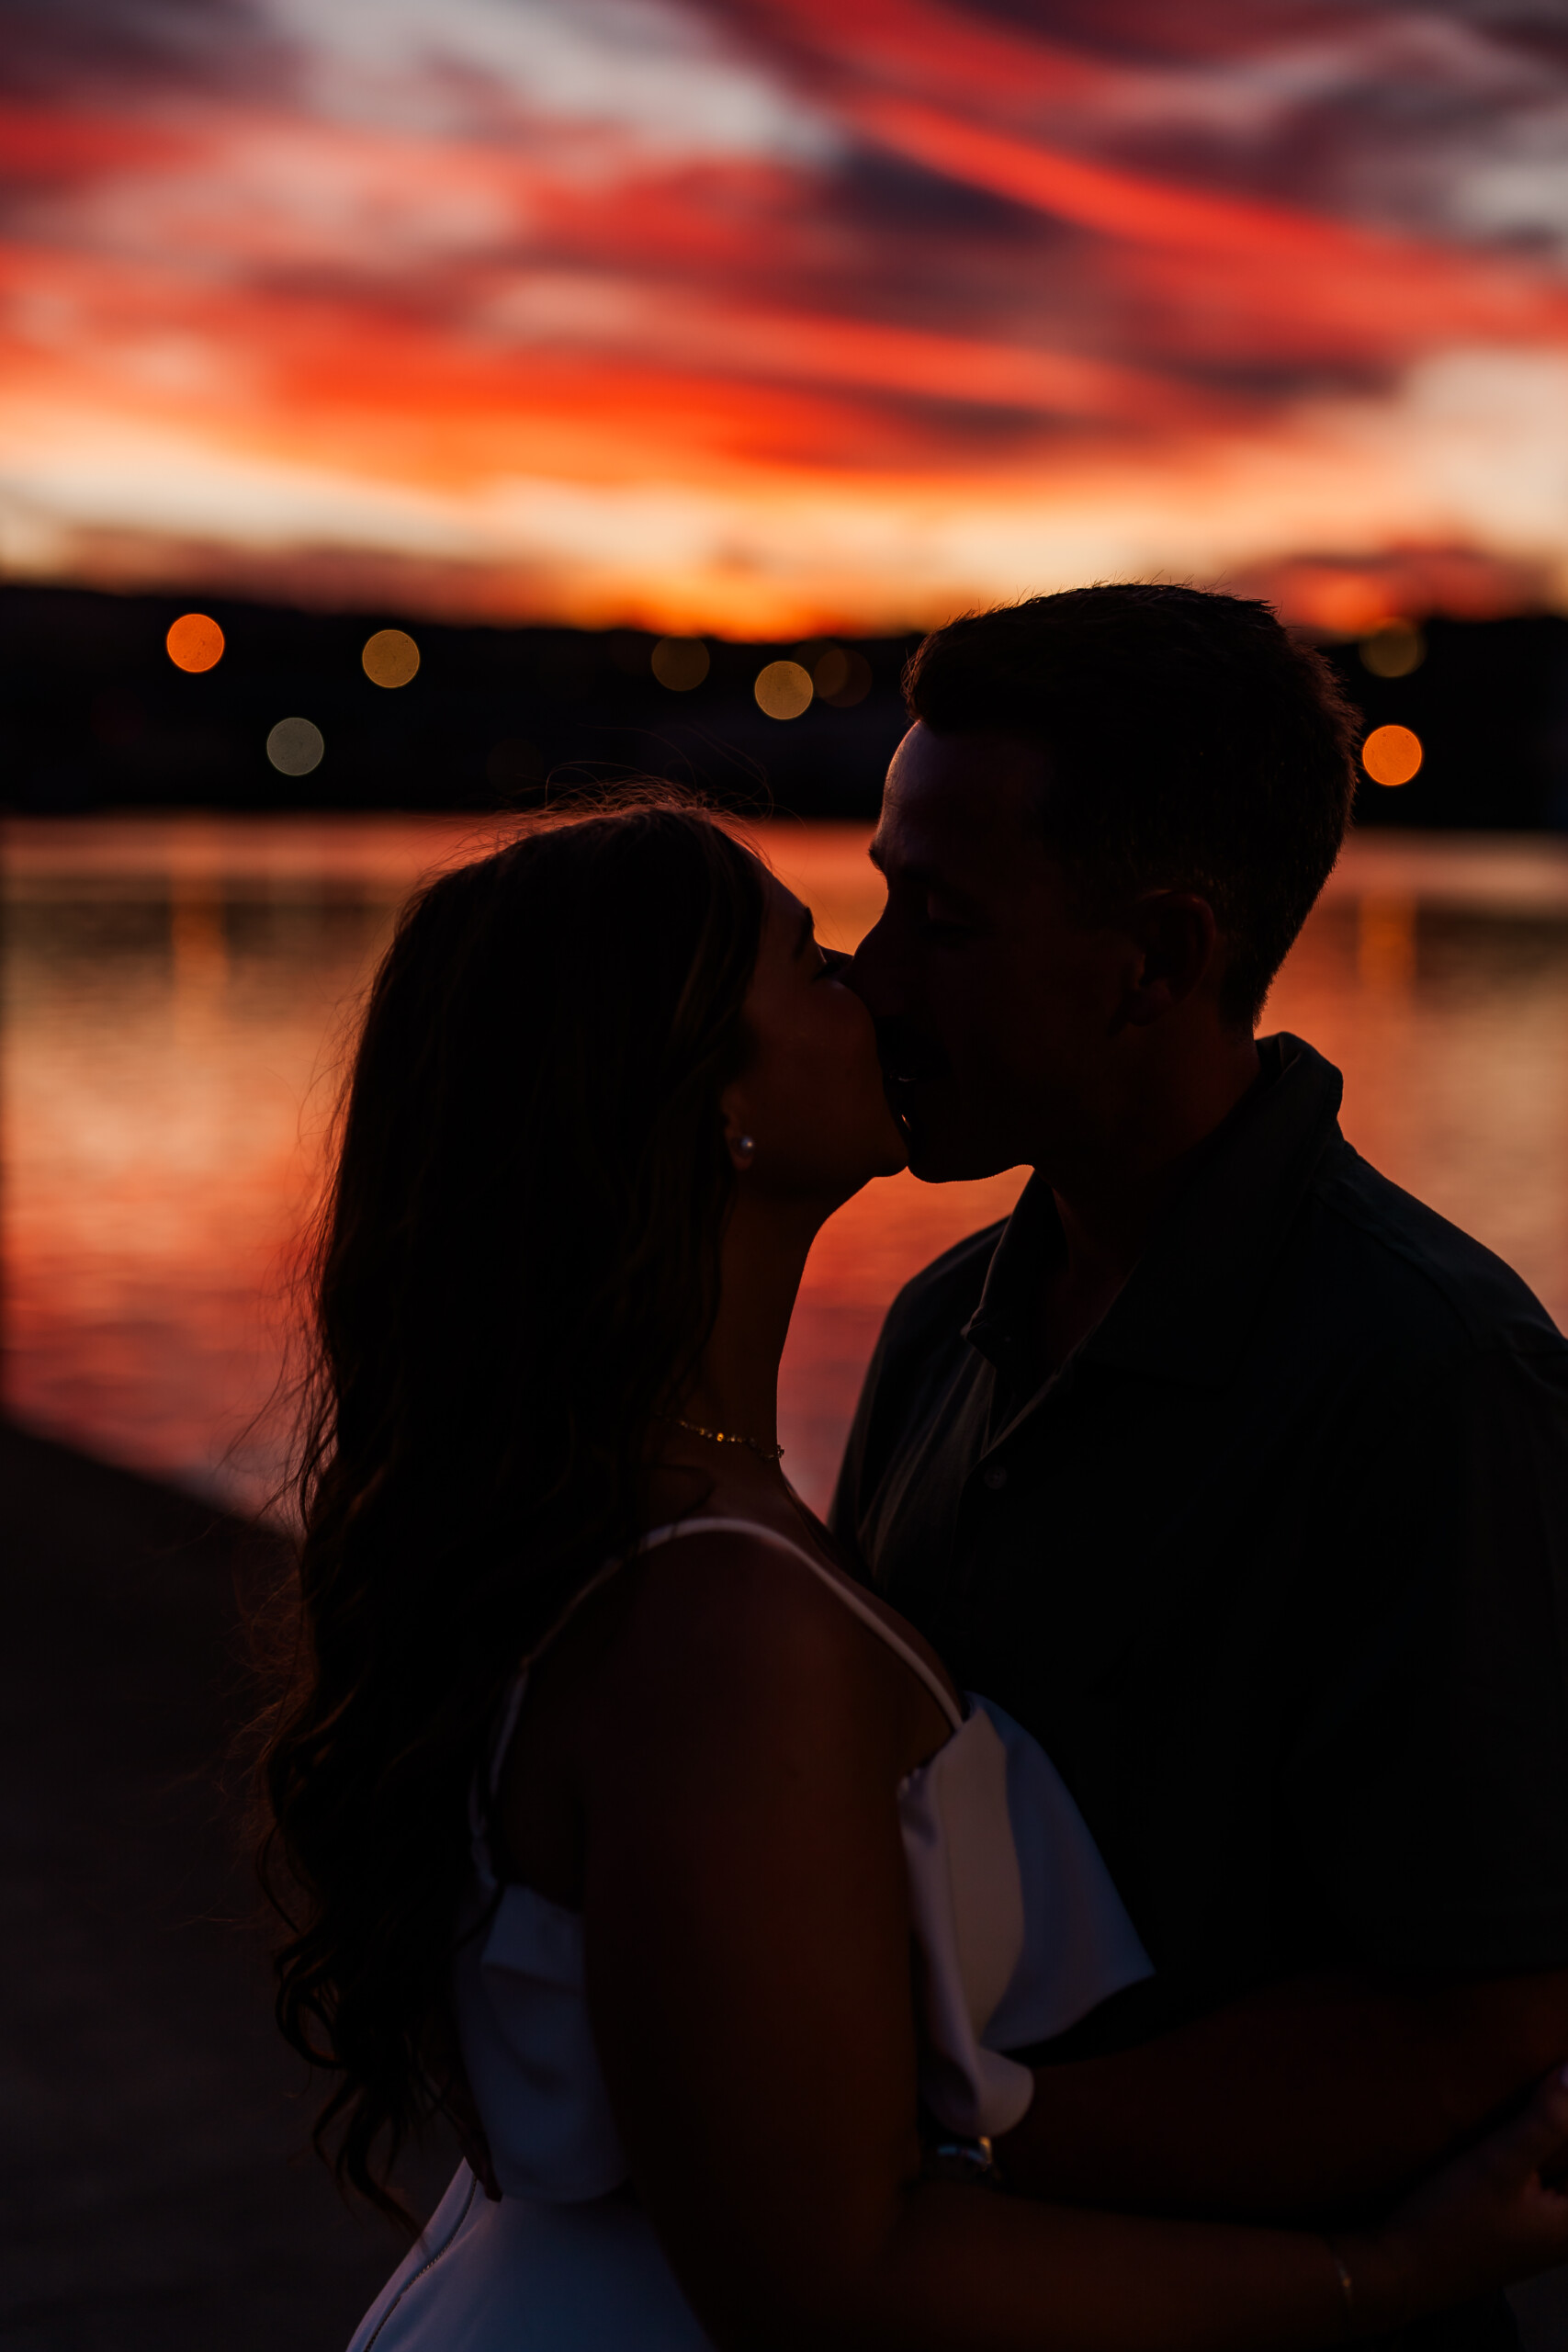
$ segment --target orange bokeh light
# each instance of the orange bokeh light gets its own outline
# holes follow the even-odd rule
[[[811,668],[816,695],[838,707],[852,707],[865,697],[874,682],[871,667],[861,653],[831,644]]]
[[[217,664],[226,649],[223,631],[210,616],[194,612],[183,615],[173,623],[166,635],[166,650],[173,663],[186,673],[204,673]]]
[[[1395,723],[1378,727],[1368,735],[1361,748],[1361,762],[1370,779],[1384,786],[1399,786],[1410,781],[1420,769],[1424,755],[1421,741],[1412,729]]]
[[[396,689],[409,683],[418,672],[421,657],[415,640],[408,632],[396,628],[385,628],[373,633],[362,650],[362,664],[367,677],[382,688]]]
[[[1389,679],[1405,676],[1420,666],[1427,653],[1424,635],[1416,624],[1404,619],[1392,618],[1382,621],[1375,630],[1363,639],[1359,650],[1361,663],[1371,674]]]
[[[754,698],[764,714],[776,720],[790,720],[803,714],[813,699],[814,688],[811,673],[796,661],[776,661],[764,666],[754,682]]]
[[[661,639],[653,648],[650,662],[653,676],[670,691],[690,692],[703,684],[708,674],[711,663],[708,649],[700,639],[667,638]]]

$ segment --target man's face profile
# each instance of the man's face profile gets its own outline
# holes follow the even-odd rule
[[[891,763],[872,855],[888,886],[885,911],[854,956],[854,983],[874,1016],[890,1097],[909,1125],[912,1169],[928,1182],[986,1175],[1020,1163],[1048,1163],[1054,1139],[1097,1092],[1132,941],[1074,915],[1065,874],[1043,838],[1036,811],[1045,775],[1041,748],[1005,736],[938,736],[918,722],[905,737]]]

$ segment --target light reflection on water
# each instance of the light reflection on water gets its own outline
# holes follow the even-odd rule
[[[265,1412],[283,1359],[293,1257],[356,1001],[400,896],[422,872],[487,844],[485,831],[444,820],[197,819],[7,825],[3,1130],[7,1406],[28,1421],[115,1457],[253,1503],[276,1478],[280,1416]],[[1371,836],[1355,842],[1277,985],[1266,1024],[1304,1034],[1347,1072],[1346,1132],[1375,1163],[1511,1260],[1561,1320],[1568,1316],[1568,846]],[[903,1279],[957,1238],[1006,1213],[1022,1180],[1021,1171],[978,1183],[927,1188],[906,1177],[875,1185],[832,1221],[813,1253],[784,1368],[782,1430],[792,1472],[814,1501],[823,1499],[882,1310]],[[876,912],[880,888],[863,856],[865,829],[775,824],[759,829],[776,866],[815,908],[825,941],[852,946]]]

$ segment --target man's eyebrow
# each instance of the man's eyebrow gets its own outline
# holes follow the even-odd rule
[[[936,878],[933,868],[911,860],[895,859],[897,876],[901,880],[921,888]],[[888,876],[888,862],[886,854],[874,835],[867,852],[869,860],[886,880]]]
[[[939,865],[916,859],[896,861],[896,877],[901,887],[910,889],[939,892],[945,899],[957,902],[973,911],[978,911],[982,902],[962,881]],[[886,881],[891,882],[886,854],[878,837],[874,835],[867,851],[869,860]]]
[[[946,896],[973,903],[970,894],[960,882],[936,865],[913,861],[897,865],[897,873],[898,882],[916,889],[935,889]],[[886,866],[884,859],[874,847],[869,854],[877,868],[886,878]]]

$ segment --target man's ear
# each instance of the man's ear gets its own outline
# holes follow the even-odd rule
[[[1193,892],[1162,891],[1147,894],[1132,907],[1126,926],[1139,950],[1137,976],[1121,1008],[1121,1021],[1132,1026],[1152,1026],[1192,995],[1214,968],[1219,953],[1218,932],[1213,910],[1206,899]]]

